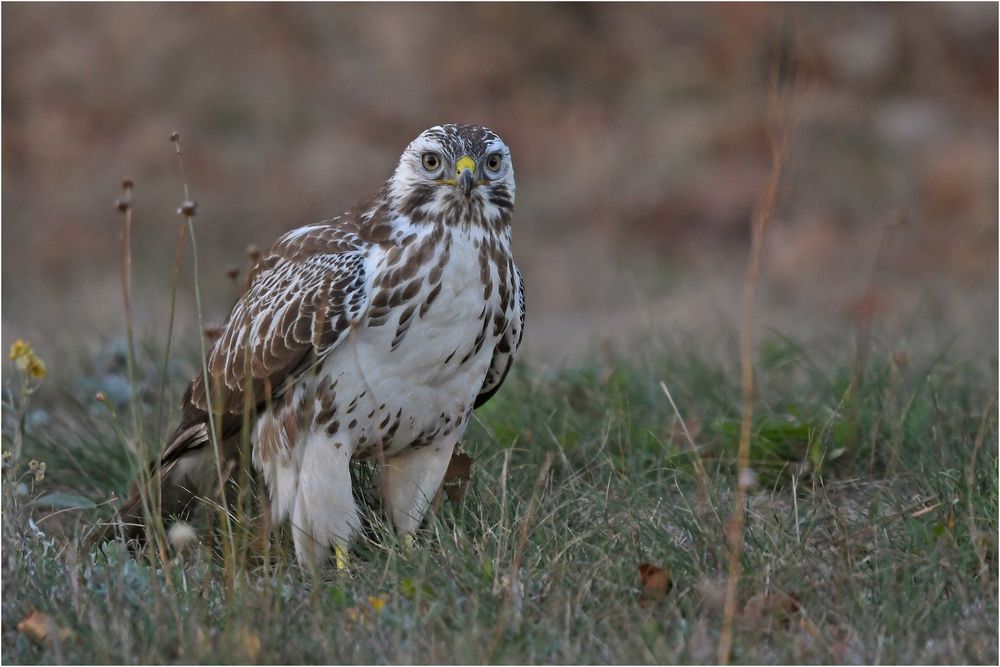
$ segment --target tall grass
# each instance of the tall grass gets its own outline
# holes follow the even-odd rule
[[[16,663],[59,662],[714,662],[722,624],[729,550],[721,527],[698,510],[698,474],[687,438],[654,376],[667,378],[678,408],[702,424],[692,435],[704,459],[709,496],[720,506],[734,502],[740,387],[733,377],[716,387],[724,402],[700,390],[718,380],[717,368],[736,363],[680,348],[652,367],[617,363],[605,380],[598,369],[581,368],[541,376],[519,366],[500,395],[479,411],[465,442],[475,461],[470,491],[462,502],[443,501],[419,535],[416,550],[400,550],[377,503],[369,469],[356,471],[367,517],[350,572],[322,571],[314,578],[296,566],[287,527],[250,547],[232,582],[210,531],[164,560],[132,556],[115,544],[76,557],[73,546],[81,527],[105,514],[105,507],[58,513],[44,498],[58,491],[100,501],[96,488],[125,488],[128,468],[107,465],[124,457],[106,417],[65,405],[64,419],[73,430],[27,429],[26,455],[48,463],[44,482],[4,505],[4,584],[2,653]],[[856,454],[820,460],[812,450],[841,448],[849,430],[822,426],[838,408],[853,371],[848,349],[842,363],[809,361],[790,344],[755,364],[758,388],[750,460],[761,481],[746,496],[745,546],[731,653],[735,662],[990,662],[996,660],[997,566],[997,443],[993,369],[952,359],[906,371],[902,400],[912,405],[904,415],[883,399],[897,369],[887,351],[876,342],[859,410],[862,438]],[[675,587],[662,601],[644,608],[634,566],[644,561],[669,569]],[[36,643],[15,628],[34,608],[46,613],[68,638]],[[892,454],[882,443],[898,432],[903,453],[890,473]],[[821,363],[832,384],[806,371],[810,363]],[[776,604],[782,594],[797,600],[795,609]],[[781,339],[768,338],[761,345],[782,346]]]

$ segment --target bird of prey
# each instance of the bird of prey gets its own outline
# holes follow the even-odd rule
[[[360,525],[350,474],[351,461],[378,456],[384,504],[399,536],[410,540],[441,483],[457,442],[463,435],[472,411],[493,397],[504,381],[522,337],[525,313],[524,286],[511,254],[511,216],[515,198],[514,172],[508,147],[495,132],[480,126],[446,124],[427,129],[406,147],[391,177],[367,201],[335,218],[289,231],[259,260],[207,358],[207,372],[198,374],[185,391],[181,420],[162,453],[154,479],[160,479],[163,514],[184,515],[197,497],[212,496],[219,484],[211,428],[220,433],[224,457],[230,454],[245,422],[251,423],[252,460],[268,485],[274,521],[290,520],[298,562],[307,568],[322,564],[333,547],[339,568],[345,566],[347,550]],[[121,514],[133,522],[143,514],[135,486]]]

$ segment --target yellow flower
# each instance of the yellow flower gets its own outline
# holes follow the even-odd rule
[[[387,604],[387,596],[383,594],[378,596],[369,596],[368,601],[376,615],[380,614]]]
[[[44,379],[47,373],[47,369],[45,364],[35,353],[27,342],[19,338],[11,346],[9,354],[9,358],[14,361],[17,367],[32,377],[39,380]]]
[[[370,621],[376,620],[388,604],[388,595],[382,594],[377,596],[367,596],[368,606],[361,604],[348,608],[344,610],[347,620],[352,623],[363,624]]]
[[[16,361],[26,357],[32,353],[30,345],[22,339],[18,338],[11,346],[10,351],[10,359]]]
[[[44,379],[47,373],[47,369],[45,364],[39,357],[32,355],[29,359],[26,369],[29,375],[39,380]]]

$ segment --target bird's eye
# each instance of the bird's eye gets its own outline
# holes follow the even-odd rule
[[[440,167],[441,163],[440,157],[437,153],[430,152],[422,154],[422,166],[428,171],[435,171]]]
[[[488,170],[493,172],[498,171],[502,163],[502,155],[498,152],[494,152],[487,157],[486,165]]]

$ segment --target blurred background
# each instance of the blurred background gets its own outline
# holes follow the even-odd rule
[[[4,4],[2,8],[2,333],[4,346],[19,335],[31,339],[44,358],[67,346],[95,349],[124,330],[117,257],[120,217],[113,208],[122,176],[135,179],[134,266],[136,320],[143,335],[164,336],[170,305],[170,284],[183,190],[168,135],[180,130],[189,185],[200,208],[196,220],[207,321],[223,320],[236,292],[227,270],[245,267],[247,245],[266,247],[288,228],[333,216],[368,196],[390,174],[403,147],[425,127],[444,122],[478,123],[495,128],[512,148],[518,183],[514,249],[529,290],[525,358],[555,365],[655,349],[668,340],[730,345],[736,333],[752,212],[770,171],[767,116],[768,77],[774,61],[800,71],[799,124],[773,225],[768,233],[755,325],[824,350],[850,350],[860,313],[874,314],[874,333],[887,349],[957,349],[995,364],[997,343],[998,68],[996,4],[836,5],[196,4]],[[178,293],[177,331],[191,342],[196,329],[188,243]],[[874,261],[887,226],[903,219],[882,261]]]

